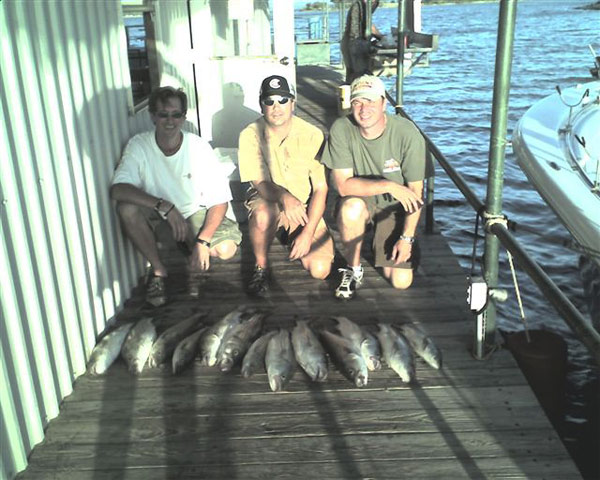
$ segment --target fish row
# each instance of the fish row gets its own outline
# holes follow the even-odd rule
[[[343,317],[335,317],[298,320],[292,330],[282,329],[262,333],[264,320],[269,313],[253,307],[240,306],[208,328],[200,322],[207,313],[197,314],[169,328],[158,337],[152,319],[146,317],[135,324],[122,325],[104,337],[93,350],[88,369],[93,374],[103,374],[120,353],[132,373],[140,374],[145,365],[156,367],[171,358],[173,374],[179,373],[199,355],[201,365],[216,366],[223,372],[230,371],[236,364],[241,363],[241,375],[246,378],[255,373],[266,372],[271,389],[278,392],[284,388],[297,363],[313,381],[324,381],[328,376],[328,356],[342,373],[358,387],[367,386],[368,372],[380,369],[382,357],[404,382],[411,382],[416,377],[413,351],[434,368],[441,369],[442,359],[441,352],[421,328],[411,323],[396,325],[379,323],[374,333]]]
[[[282,390],[290,377],[296,362],[313,381],[325,381],[328,374],[328,356],[340,371],[358,387],[367,386],[369,371],[379,370],[382,366],[381,357],[397,373],[404,382],[412,382],[415,378],[415,366],[413,352],[420,356],[432,367],[438,369],[442,367],[442,354],[429,336],[419,327],[410,323],[395,326],[379,322],[377,332],[373,334],[345,317],[332,317],[324,321],[320,318],[315,321],[298,320],[291,332],[282,328],[276,332],[267,332],[252,343],[242,360],[241,375],[247,377],[257,372],[266,372],[270,386],[273,391]]]

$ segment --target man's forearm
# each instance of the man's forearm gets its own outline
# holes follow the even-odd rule
[[[404,226],[403,231],[403,235],[410,236],[415,236],[422,209],[421,207],[415,211],[411,213],[406,214]],[[416,182],[409,182],[408,187],[413,192],[421,199],[423,198],[424,181],[418,181]]]
[[[125,202],[137,205],[151,208],[154,207],[159,199],[156,197],[148,193],[133,185],[125,183],[117,183],[112,186],[110,190],[110,198],[119,202]]]
[[[340,185],[336,185],[339,193],[343,196],[351,196],[366,197],[390,193],[394,185],[394,182],[384,179],[370,179],[359,177],[352,177],[347,179]]]
[[[323,189],[315,190],[309,202],[308,207],[308,212],[307,212],[309,220],[307,224],[304,228],[314,234],[318,224],[324,213],[326,206],[327,188]]]
[[[253,187],[257,190],[261,197],[270,202],[279,203],[283,194],[288,192],[286,189],[272,182],[268,181],[262,181],[258,183],[253,182]]]
[[[228,205],[227,203],[223,203],[212,206],[208,209],[206,215],[204,223],[202,227],[198,233],[197,238],[200,238],[210,242],[216,231],[223,220],[227,211]]]

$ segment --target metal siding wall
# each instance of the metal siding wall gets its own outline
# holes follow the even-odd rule
[[[0,3],[0,99],[0,283],[0,405],[1,479],[10,479],[27,466],[27,456],[35,444],[43,440],[45,424],[57,415],[60,401],[72,392],[73,380],[85,371],[86,362],[98,335],[115,316],[142,272],[143,263],[120,231],[108,190],[113,170],[126,142],[133,134],[151,127],[146,109],[133,116],[128,116],[129,78],[125,39],[119,1],[85,2],[69,0],[58,2],[25,2],[18,0],[5,0]],[[160,42],[166,79],[176,79],[191,94],[192,82],[185,56],[190,43],[177,47],[184,37],[181,27],[188,22],[185,0],[157,5]]]

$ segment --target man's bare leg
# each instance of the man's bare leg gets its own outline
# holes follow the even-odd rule
[[[159,255],[154,234],[140,208],[136,205],[127,203],[119,202],[117,206],[117,211],[126,234],[131,241],[136,249],[147,259],[151,266],[155,275],[163,277],[167,277],[167,268],[162,262]]]

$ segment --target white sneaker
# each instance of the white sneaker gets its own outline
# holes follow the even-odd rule
[[[354,297],[357,289],[361,286],[363,278],[363,271],[362,267],[358,274],[353,272],[353,268],[349,267],[347,268],[341,268],[337,270],[342,273],[342,277],[340,283],[335,291],[335,297],[341,299],[350,299]]]

